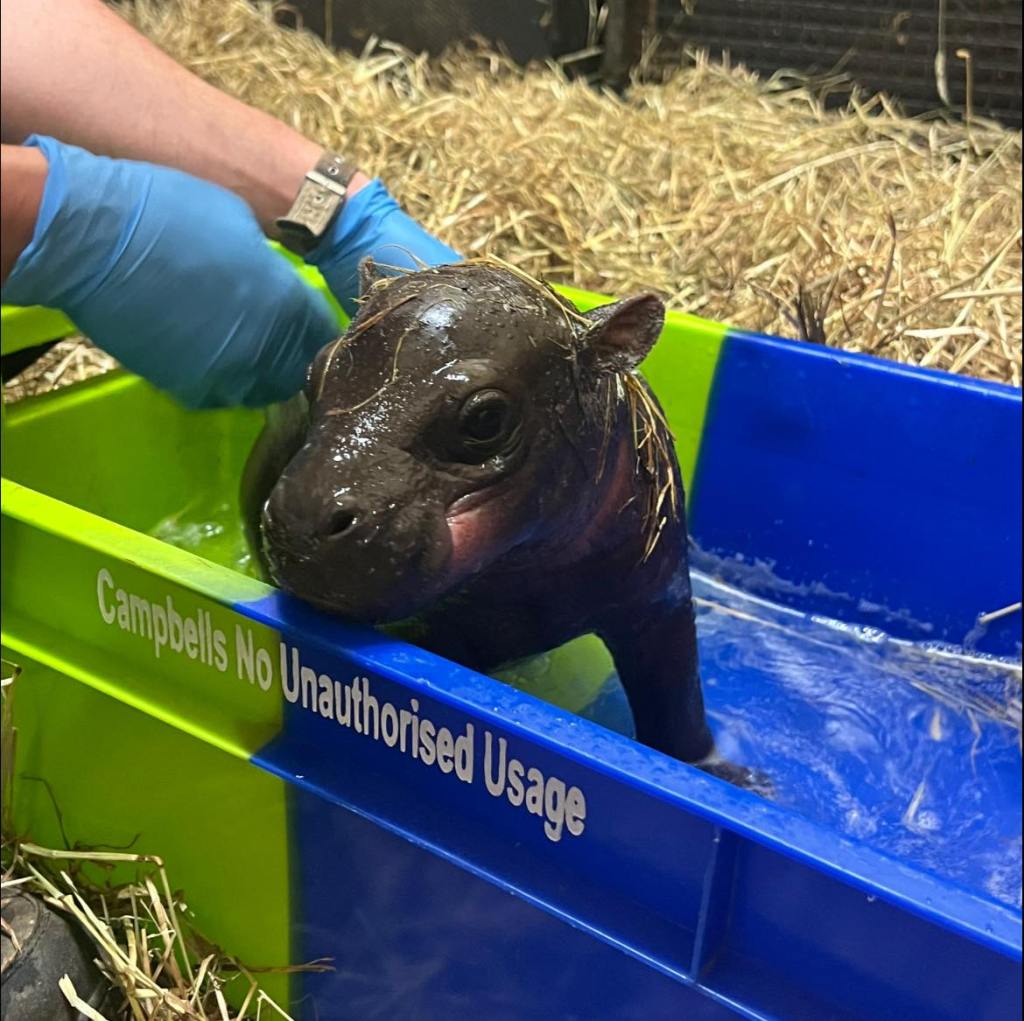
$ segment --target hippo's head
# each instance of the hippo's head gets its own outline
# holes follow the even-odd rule
[[[664,318],[660,300],[645,294],[582,315],[544,286],[491,263],[467,262],[389,279],[374,279],[373,268],[363,272],[363,305],[345,336],[319,353],[308,378],[309,422],[304,444],[280,476],[264,508],[262,523],[264,560],[277,583],[302,598],[351,619],[379,623],[411,616],[496,564],[514,566],[527,560],[530,551],[556,548],[579,528],[587,483],[592,487],[616,389],[615,374],[632,369],[655,343]]]

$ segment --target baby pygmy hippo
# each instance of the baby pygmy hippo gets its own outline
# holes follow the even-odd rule
[[[549,288],[504,265],[478,259],[388,279],[364,266],[363,304],[346,334],[320,352],[310,371],[306,393],[272,412],[247,465],[242,495],[250,542],[267,575],[286,591],[346,619],[374,624],[416,619],[416,644],[483,673],[594,631],[609,648],[628,697],[641,743],[746,787],[759,788],[762,779],[716,756],[703,704],[688,564],[683,488],[670,434],[657,401],[635,370],[660,335],[665,311],[657,297],[645,293],[581,314]]]

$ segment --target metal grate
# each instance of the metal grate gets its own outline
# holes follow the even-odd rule
[[[943,35],[948,105],[962,114],[967,101],[967,61],[955,55],[957,50],[970,51],[973,113],[1021,127],[1021,0],[903,0],[897,3],[842,0],[658,0],[657,30],[663,38],[662,58],[668,58],[685,46],[705,48],[716,54],[727,50],[733,59],[764,75],[787,68],[810,74],[823,74],[839,69],[864,88],[884,91],[898,97],[909,113],[927,113],[945,106],[936,78],[935,55]]]
[[[335,44],[358,51],[372,34],[436,53],[449,43],[478,36],[501,45],[520,61],[566,54],[586,46],[594,13],[605,7],[603,76],[608,82],[622,84],[641,54],[644,33],[656,29],[662,40],[658,62],[673,61],[684,46],[705,48],[717,55],[728,51],[733,59],[764,75],[786,68],[814,75],[842,70],[855,84],[896,95],[910,113],[924,113],[947,106],[962,113],[967,101],[967,63],[956,55],[959,49],[970,52],[971,106],[974,113],[1021,127],[1022,0],[735,0],[420,0],[292,0],[281,9],[292,11],[303,25]],[[946,60],[945,99],[940,93],[934,64],[940,40]],[[597,70],[587,62],[573,67],[574,71]]]
[[[935,55],[943,35],[948,105],[962,113],[967,101],[967,62],[956,55],[958,50],[969,51],[973,113],[1021,127],[1021,51],[1022,5],[1020,0],[903,0],[897,3],[847,0],[658,0],[657,29],[662,38],[661,59],[669,59],[684,46],[706,48],[715,55],[728,50],[732,58],[765,75],[786,67],[810,74],[822,74],[839,69],[864,88],[884,91],[898,98],[910,113],[923,113],[944,107],[935,72]]]

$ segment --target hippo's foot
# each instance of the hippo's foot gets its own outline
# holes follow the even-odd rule
[[[2,904],[3,932],[0,941],[2,945],[2,1014],[4,1021],[81,1021],[86,1016],[70,1005],[58,985],[63,975],[69,976],[79,996],[94,1009],[106,1014],[118,1006],[113,988],[94,963],[98,951],[77,923],[38,898],[16,890],[12,895],[5,895]]]
[[[770,800],[775,796],[774,786],[766,773],[719,758],[714,752],[706,758],[693,764],[703,771],[726,781],[738,787],[748,790]]]

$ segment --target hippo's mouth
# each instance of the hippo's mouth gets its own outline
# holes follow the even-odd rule
[[[510,487],[503,481],[480,489],[474,490],[458,498],[449,505],[446,511],[446,519],[449,523],[460,516],[473,511],[479,507],[500,497]]]
[[[451,580],[452,587],[474,575],[488,563],[505,554],[512,545],[508,540],[508,523],[510,508],[506,499],[513,487],[513,480],[507,479],[489,486],[475,490],[460,497],[448,506],[445,515],[451,546],[445,569]]]
[[[508,478],[461,495],[445,507],[436,505],[434,513],[418,523],[415,540],[406,539],[403,552],[396,560],[383,555],[390,545],[386,528],[375,541],[339,555],[330,549],[329,542],[296,543],[293,535],[285,541],[263,530],[263,560],[269,576],[277,586],[320,609],[356,622],[375,625],[393,622],[419,613],[454,593],[510,548],[515,505],[508,500],[514,481]]]

